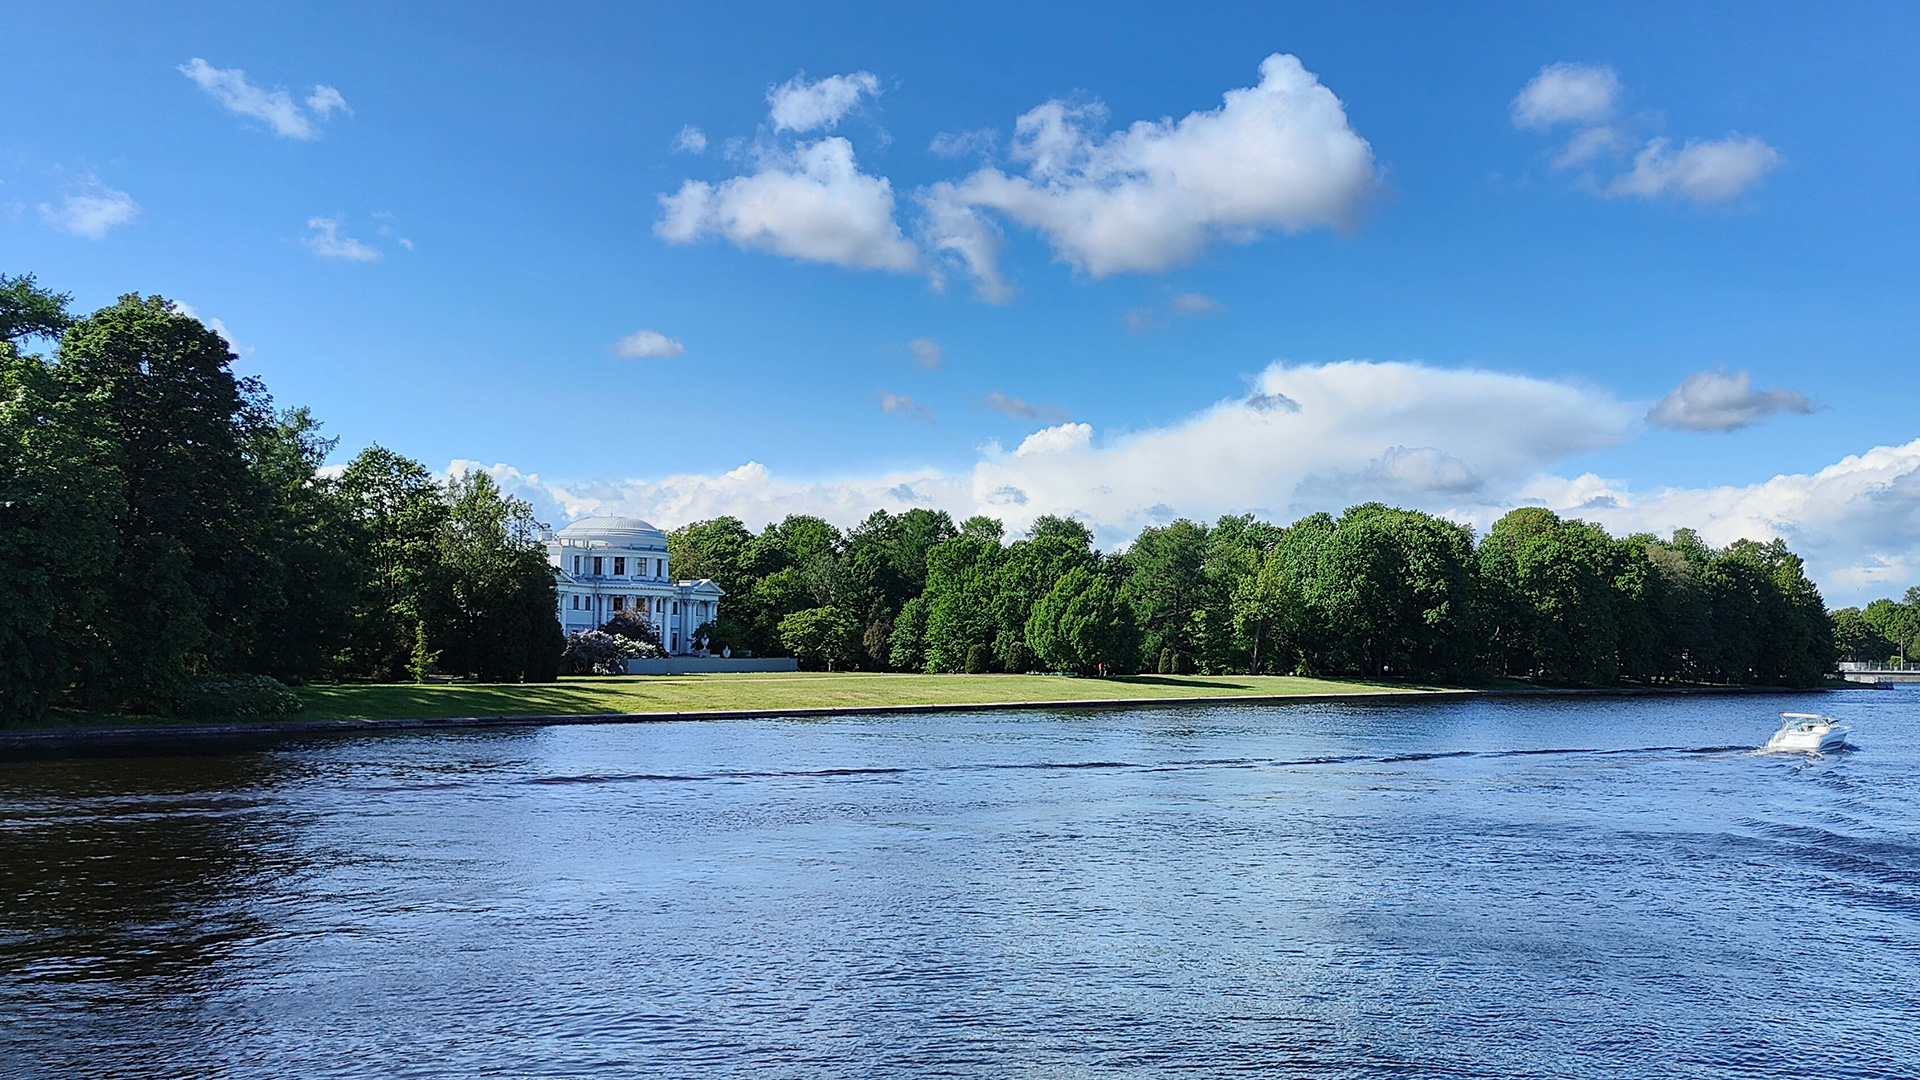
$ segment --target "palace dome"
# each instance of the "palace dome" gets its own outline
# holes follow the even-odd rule
[[[663,532],[642,519],[626,517],[596,516],[573,521],[555,534],[557,539],[579,542],[597,542],[617,547],[643,546],[648,547],[664,547],[666,538]]]

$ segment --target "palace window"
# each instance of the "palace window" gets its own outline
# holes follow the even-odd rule
[[[665,577],[664,560],[655,560],[655,577]]]
[[[672,614],[677,615],[679,614],[679,605],[677,601],[672,604]]]
[[[603,557],[592,557],[592,574],[600,577],[603,573]]]
[[[575,575],[579,575],[581,571],[581,556],[575,555],[573,558],[573,572]]]
[[[614,557],[614,566],[613,573],[617,576],[623,576],[626,572],[626,559],[623,557]]]
[[[612,602],[611,607],[615,612],[623,610],[623,598],[617,596],[612,598]]]

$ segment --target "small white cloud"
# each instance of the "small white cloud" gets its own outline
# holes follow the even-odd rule
[[[89,174],[63,194],[58,205],[40,203],[38,210],[44,222],[55,230],[94,240],[102,240],[112,228],[130,223],[138,218],[142,210],[127,192],[115,190]]]
[[[308,108],[321,119],[326,119],[336,110],[352,115],[352,110],[338,90],[328,85],[316,85],[313,91],[306,100]]]
[[[978,298],[990,303],[1006,303],[1013,298],[1013,289],[1000,270],[999,256],[1005,241],[998,227],[972,206],[952,183],[941,180],[915,196],[923,215],[921,235],[929,250],[936,256],[959,267],[972,277]]]
[[[1509,107],[1513,123],[1520,128],[1544,130],[1565,122],[1591,123],[1605,120],[1613,114],[1621,87],[1616,73],[1610,66],[1569,63],[1556,63],[1545,67],[1525,86]]]
[[[943,366],[945,361],[944,350],[939,344],[931,339],[922,337],[909,340],[908,347],[918,367],[928,370],[934,370]]]
[[[1557,169],[1568,169],[1585,165],[1599,158],[1622,151],[1631,145],[1624,135],[1611,126],[1600,126],[1581,131],[1571,138],[1563,150],[1553,158],[1552,165]]]
[[[291,139],[310,140],[319,136],[315,124],[284,89],[266,90],[251,83],[241,69],[217,69],[198,57],[177,68],[204,91],[231,112],[265,122],[277,134]],[[352,112],[342,95],[331,86],[317,85],[307,99],[307,105],[319,119],[326,119],[335,111]]]
[[[872,73],[861,71],[843,75],[835,75],[809,83],[801,73],[780,86],[769,88],[767,95],[775,131],[788,130],[804,132],[824,127],[830,129],[844,116],[858,105],[863,97],[876,97],[880,92],[879,80]]]
[[[894,218],[894,198],[889,180],[859,172],[851,144],[842,137],[828,137],[801,147],[792,155],[774,154],[762,159],[758,172],[713,184],[687,180],[676,194],[659,196],[664,213],[654,232],[671,243],[690,243],[705,235],[718,234],[742,248],[851,268],[914,272],[923,266],[919,251],[902,233]]]
[[[380,251],[355,239],[340,234],[341,223],[337,218],[313,217],[306,222],[309,233],[302,241],[317,257],[334,260],[353,262],[369,262],[381,260],[382,255]]]
[[[1350,225],[1377,183],[1371,146],[1351,129],[1340,101],[1293,57],[1277,53],[1263,61],[1257,86],[1227,91],[1219,108],[1175,120],[1139,121],[1123,131],[1101,135],[1106,110],[1099,106],[1052,100],[1019,117],[1010,154],[1026,164],[1025,176],[1011,176],[987,166],[956,184],[932,184],[925,196],[930,247],[953,255],[983,283],[997,280],[989,246],[980,242],[978,210],[990,210],[1043,233],[1058,257],[1096,278],[1122,272],[1160,271],[1191,260],[1211,242],[1250,242],[1267,232]]]
[[[989,409],[1017,419],[1053,424],[1060,424],[1068,419],[1068,411],[1052,405],[1031,403],[996,391],[987,395],[982,404]]]
[[[1157,312],[1150,308],[1133,308],[1124,313],[1123,320],[1128,332],[1134,334],[1143,334],[1155,332],[1164,328],[1165,324]]]
[[[1757,183],[1782,162],[1779,152],[1758,138],[1734,134],[1719,140],[1692,140],[1675,152],[1666,138],[1653,139],[1635,156],[1632,170],[1615,178],[1607,189],[1608,196],[1630,196],[1648,199],[1669,195],[1702,204],[1732,199]]]
[[[1680,430],[1706,432],[1726,432],[1749,426],[1770,416],[1782,413],[1808,414],[1814,410],[1811,402],[1801,393],[1785,389],[1755,390],[1749,372],[1743,370],[1733,374],[1722,371],[1704,371],[1688,376],[1647,414],[1648,422],[1657,426]]]
[[[1225,306],[1218,301],[1202,294],[1189,292],[1177,294],[1170,301],[1169,308],[1176,315],[1191,317],[1223,314],[1226,310]]]
[[[674,139],[673,148],[676,152],[685,152],[697,155],[704,153],[708,145],[707,137],[700,128],[690,125],[685,125]]]
[[[615,346],[615,353],[624,358],[673,359],[684,354],[685,348],[683,343],[651,329],[643,329],[620,339]]]
[[[929,150],[934,154],[945,157],[959,157],[977,154],[991,154],[997,144],[997,132],[989,127],[957,133],[939,133],[930,141]]]
[[[882,391],[880,395],[880,406],[883,412],[905,416],[927,424],[935,424],[935,415],[932,409],[909,397]]]
[[[405,249],[409,251],[414,250],[414,244],[409,238],[403,237],[399,237],[396,242]]]

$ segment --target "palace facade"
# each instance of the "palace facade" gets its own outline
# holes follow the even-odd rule
[[[641,519],[617,517],[591,517],[570,523],[546,540],[550,561],[558,571],[558,613],[563,631],[569,634],[598,628],[617,612],[640,611],[659,629],[662,645],[669,655],[688,655],[695,651],[694,631],[715,618],[723,590],[710,579],[676,581],[671,578],[666,534]]]

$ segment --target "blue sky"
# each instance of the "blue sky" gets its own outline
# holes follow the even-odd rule
[[[166,294],[220,325],[281,403],[311,405],[348,454],[376,441],[441,468],[487,467],[549,516],[630,512],[668,524],[729,511],[755,524],[800,509],[849,523],[877,506],[995,512],[1017,528],[1040,512],[1079,514],[1111,545],[1169,516],[1250,510],[1279,519],[1372,497],[1485,523],[1515,504],[1538,502],[1621,529],[1696,526],[1713,539],[1783,535],[1807,554],[1832,600],[1880,594],[1920,580],[1920,423],[1916,423],[1916,98],[1920,14],[1908,5],[1219,5],[968,5],[933,14],[908,6],[561,5],[397,10],[395,5],[78,5],[13,5],[0,87],[0,270],[33,273],[91,309],[128,290]],[[660,337],[663,356],[622,356],[619,343],[646,330]],[[959,257],[998,244],[990,269]]]

